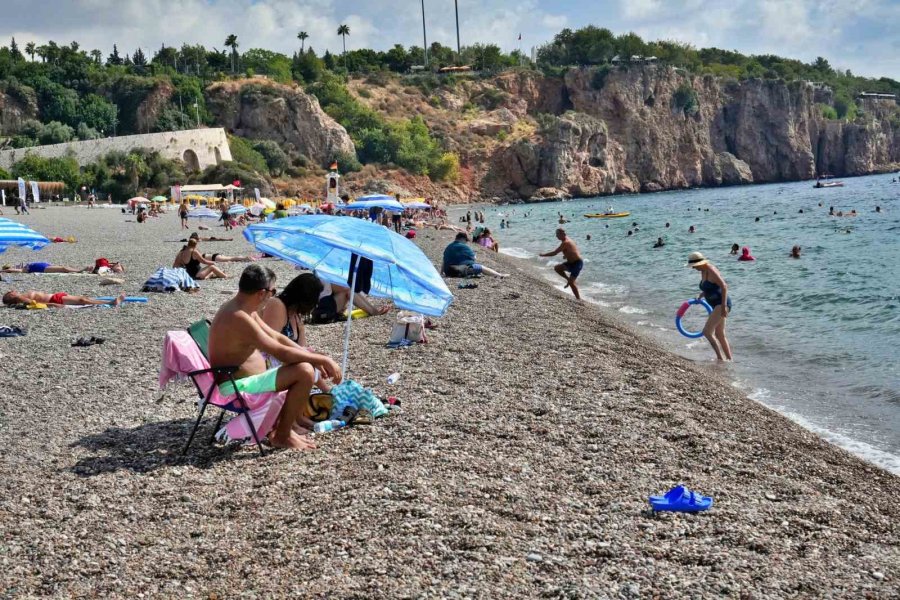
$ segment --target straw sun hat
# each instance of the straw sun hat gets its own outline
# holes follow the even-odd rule
[[[696,267],[708,264],[709,262],[702,253],[698,252],[692,252],[689,256],[686,266],[692,267]]]

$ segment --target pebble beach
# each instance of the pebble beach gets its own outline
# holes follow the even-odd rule
[[[164,334],[213,314],[235,289],[242,262],[221,267],[234,279],[203,281],[199,294],[142,294],[139,287],[158,266],[170,266],[186,234],[173,211],[140,226],[118,209],[50,208],[12,217],[46,235],[77,238],[36,252],[13,248],[0,256],[2,264],[35,260],[84,267],[100,256],[126,264],[125,285],[101,287],[95,275],[4,275],[0,288],[92,295],[148,295],[150,303],[104,308],[25,311],[0,308],[0,325],[23,327],[27,336],[0,340],[0,598],[402,598],[425,597],[482,598],[899,598],[900,583],[900,478],[825,442],[798,425],[741,395],[715,367],[678,358],[595,305],[577,302],[534,274],[522,260],[481,251],[478,259],[511,278],[480,278],[476,289],[457,289],[458,279],[446,280],[456,298],[425,344],[388,350],[392,316],[354,321],[350,347],[350,378],[402,401],[402,409],[372,424],[316,436],[316,452],[273,451],[261,458],[252,446],[209,444],[214,418],[210,416],[184,460],[179,457],[196,415],[196,393],[188,381],[157,389]],[[652,513],[646,499],[681,483],[715,499],[711,511],[697,515]],[[316,349],[340,358],[343,324],[309,327],[308,339]],[[201,242],[200,251],[239,255],[254,252],[239,232],[213,227],[204,234],[233,235],[233,242]],[[426,230],[416,240],[436,265],[453,232]],[[282,287],[297,273],[290,264],[266,259]],[[75,338],[105,337],[103,345],[71,347]],[[394,371],[402,375],[395,385],[385,382]]]

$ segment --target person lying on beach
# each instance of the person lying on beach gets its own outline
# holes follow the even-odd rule
[[[555,250],[547,253],[540,254],[541,257],[552,257],[562,252],[566,262],[558,264],[554,269],[557,273],[567,281],[566,288],[571,288],[575,297],[580,300],[580,294],[576,284],[576,280],[583,268],[584,264],[574,240],[568,238],[564,229],[558,228],[556,231],[556,237],[561,243]]]
[[[344,314],[349,305],[350,293],[349,287],[326,282],[320,279],[322,287],[317,303],[312,313],[313,321],[319,323],[332,322]],[[369,316],[381,316],[391,311],[391,305],[377,306],[362,292],[357,292],[354,296],[354,308],[359,308],[365,311]]]
[[[700,292],[698,299],[705,298],[708,304],[713,308],[713,312],[709,315],[703,330],[703,334],[712,346],[719,361],[724,359],[733,360],[730,345],[725,335],[726,321],[732,307],[732,302],[728,292],[728,286],[716,267],[706,259],[702,253],[694,252],[689,255],[687,265],[701,272]]]
[[[31,263],[25,263],[17,266],[5,265],[0,269],[0,273],[65,273],[65,274],[86,272],[86,269],[58,265],[54,265],[44,262],[33,262]],[[88,271],[93,268],[88,266]]]
[[[210,260],[214,262],[251,262],[257,260],[257,259],[251,256],[230,256],[217,253],[207,254],[203,252],[202,257]]]
[[[125,298],[125,293],[111,300],[103,300],[81,296],[70,295],[62,292],[53,294],[38,291],[18,292],[12,289],[3,295],[2,301],[4,305],[12,306],[17,305],[26,305],[34,303],[46,304],[49,307],[58,308],[68,305],[75,306],[106,305],[117,306],[123,302]]]
[[[209,333],[209,355],[211,367],[239,367],[235,374],[235,385],[225,378],[218,379],[219,393],[229,396],[236,391],[252,394],[280,391],[288,391],[273,432],[269,434],[269,443],[274,447],[307,450],[316,448],[304,429],[295,430],[295,424],[302,418],[305,423],[310,415],[309,397],[312,387],[321,377],[335,384],[340,383],[342,376],[340,367],[329,357],[306,350],[268,325],[258,313],[276,293],[274,272],[257,264],[251,264],[244,269],[239,281],[237,294],[221,306],[214,318]],[[267,370],[263,352],[281,361],[281,366]]]
[[[503,274],[475,262],[476,256],[474,251],[467,245],[468,235],[460,231],[456,236],[453,242],[446,247],[443,254],[443,261],[442,272],[452,276],[463,277],[482,274],[502,278],[508,277],[508,274]]]
[[[185,243],[191,239],[195,239],[199,241],[232,241],[235,239],[231,237],[219,237],[213,236],[205,237],[201,237],[194,231],[189,238],[182,239],[178,240],[172,240],[170,241]]]
[[[228,276],[216,266],[213,261],[203,257],[197,249],[198,241],[192,238],[177,254],[173,263],[173,268],[184,268],[191,277],[196,280],[204,280],[210,278],[227,278]]]

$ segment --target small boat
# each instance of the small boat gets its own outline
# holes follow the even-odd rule
[[[817,188],[822,188],[843,187],[844,183],[840,181],[830,182],[823,182],[819,181],[812,187]]]
[[[621,218],[630,216],[631,212],[617,212],[615,213],[604,213],[588,214],[584,214],[584,217],[589,218]]]

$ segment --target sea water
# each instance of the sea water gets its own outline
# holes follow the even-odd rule
[[[550,269],[562,259],[537,257],[559,246],[554,234],[561,213],[569,222],[562,225],[578,246],[586,263],[578,282],[583,297],[619,314],[679,354],[721,371],[751,398],[773,408],[830,441],[900,475],[900,182],[897,174],[845,179],[843,188],[815,189],[812,181],[607,197],[541,204],[466,207],[485,211],[486,221],[503,253],[523,260],[560,288],[565,283]],[[726,327],[736,361],[716,367],[713,352],[706,339],[683,338],[674,328],[674,314],[683,301],[698,295],[699,273],[685,266],[689,252],[700,251],[716,265],[726,280],[734,306]],[[615,219],[587,219],[583,214],[605,212],[610,205],[616,211],[630,211],[630,217]],[[733,243],[750,247],[755,262],[738,262],[730,250]],[[686,318],[690,328],[702,329],[703,317],[692,310]],[[830,217],[829,208],[846,213],[855,208],[857,217]],[[800,260],[788,257],[794,244],[803,247]],[[659,236],[666,242],[664,248],[652,248]],[[512,222],[508,229],[500,229],[501,218]],[[451,212],[456,221],[466,208]]]

